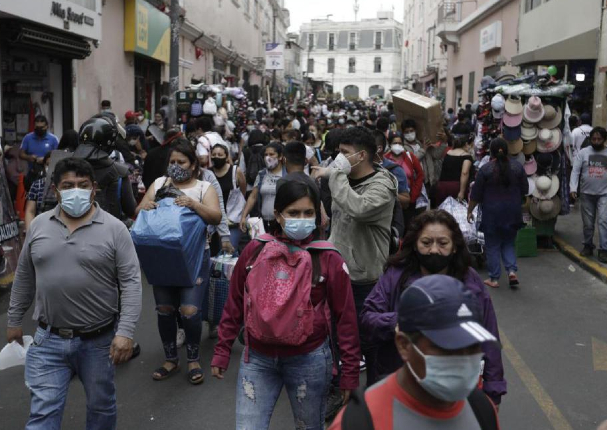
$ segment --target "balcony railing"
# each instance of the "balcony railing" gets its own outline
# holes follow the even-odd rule
[[[461,21],[461,2],[453,0],[446,0],[438,7],[438,24],[447,23],[457,23]]]

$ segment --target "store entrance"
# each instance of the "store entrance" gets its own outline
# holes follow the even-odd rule
[[[160,108],[160,99],[162,90],[161,83],[161,63],[135,54],[135,110],[142,112],[149,112],[151,118],[153,118],[154,113]]]

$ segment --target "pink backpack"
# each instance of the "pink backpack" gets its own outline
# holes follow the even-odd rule
[[[311,301],[313,267],[310,250],[336,250],[331,242],[315,241],[303,248],[281,242],[267,234],[254,239],[266,243],[251,266],[245,283],[244,308],[245,340],[250,336],[266,344],[295,346],[303,344],[313,331],[315,312],[326,305],[325,299],[314,307]]]

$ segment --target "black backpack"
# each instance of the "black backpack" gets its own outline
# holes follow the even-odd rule
[[[95,177],[98,184],[95,199],[101,208],[120,220],[122,215],[121,202],[121,186],[124,178],[128,179],[128,167],[114,162],[111,165],[102,167],[93,165],[95,170]]]
[[[266,168],[265,163],[263,157],[263,147],[256,147],[254,148],[246,148],[244,153],[245,155],[246,170],[245,174],[246,180],[249,185],[254,185],[256,179],[260,171]]]
[[[344,430],[374,430],[374,426],[371,414],[368,408],[363,391],[360,389],[352,392],[349,402],[344,411],[341,428]],[[468,401],[480,426],[481,430],[499,430],[499,426],[496,411],[491,401],[481,389],[475,389],[468,397]]]
[[[390,232],[391,230],[389,253],[389,255],[392,255],[399,251],[400,245],[400,240],[404,237],[405,231],[405,221],[403,211],[397,196],[393,209],[393,213],[391,227]],[[395,164],[388,167],[387,166],[387,170],[391,172],[395,168],[399,166]]]

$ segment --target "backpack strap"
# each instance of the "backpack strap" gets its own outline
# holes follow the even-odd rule
[[[309,251],[312,250],[326,251],[329,250],[335,251],[339,253],[339,251],[334,245],[334,244],[328,241],[323,241],[317,240],[319,241],[313,241],[309,244],[302,249],[304,249]]]
[[[467,399],[482,430],[499,430],[500,428],[494,404],[483,391],[477,388],[469,395]]]
[[[274,236],[271,235],[266,233],[255,238],[255,240],[260,241],[258,242],[267,243],[276,240]]]
[[[350,399],[343,413],[341,427],[342,430],[374,430],[374,426],[371,414],[366,401],[363,389],[360,388],[351,392]]]

